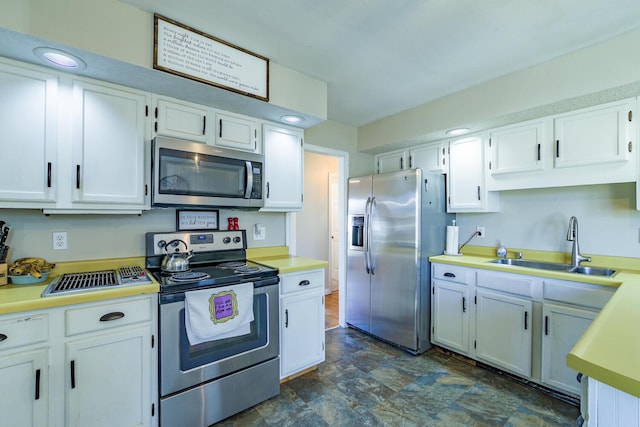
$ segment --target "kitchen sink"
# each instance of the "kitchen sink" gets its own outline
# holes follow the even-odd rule
[[[604,268],[583,266],[573,267],[569,264],[565,264],[519,259],[510,259],[502,258],[489,261],[489,263],[523,267],[553,271],[557,271],[580,274],[589,275],[609,277],[615,274],[615,270]]]

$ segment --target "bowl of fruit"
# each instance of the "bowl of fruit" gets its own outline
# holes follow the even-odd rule
[[[55,264],[49,263],[45,259],[36,257],[30,257],[17,260],[8,267],[8,275],[13,284],[31,284],[43,282],[47,279],[51,271],[55,266]]]

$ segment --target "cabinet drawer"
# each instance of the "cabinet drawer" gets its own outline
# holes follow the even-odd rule
[[[66,336],[71,336],[83,333],[108,329],[144,322],[151,321],[152,306],[152,297],[146,297],[133,300],[94,305],[87,307],[66,310],[66,327],[65,332]]]
[[[603,308],[615,291],[615,288],[598,285],[568,281],[552,280],[544,280],[543,294],[544,300],[551,300],[598,309]]]
[[[474,271],[475,270],[463,267],[444,264],[433,264],[433,278],[438,279],[468,284],[474,281],[474,277]]]
[[[489,272],[491,271],[478,271],[477,278],[477,286],[489,289],[492,289],[516,295],[524,296],[530,298],[534,296],[534,286],[539,285],[539,282],[533,277],[516,274]]]
[[[49,319],[47,314],[39,314],[30,316],[26,315],[16,316],[0,320],[0,351],[8,349],[37,343],[47,341],[49,330]]]
[[[318,288],[322,288],[324,285],[324,272],[321,270],[316,270],[314,271],[306,271],[298,273],[293,273],[281,275],[281,293],[283,294],[305,290]]]

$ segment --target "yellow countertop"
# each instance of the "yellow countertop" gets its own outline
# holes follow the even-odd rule
[[[545,277],[617,287],[616,292],[567,356],[567,364],[570,368],[634,396],[640,397],[640,335],[636,329],[640,322],[640,270],[640,260],[632,258],[592,256],[592,262],[585,265],[614,268],[618,273],[609,278],[486,263],[496,257],[494,248],[470,247],[466,251],[469,255],[457,256],[442,255],[429,258],[433,262]],[[566,254],[548,253],[524,250],[524,259],[567,263]]]
[[[50,282],[57,277],[66,273],[97,271],[107,269],[116,269],[120,267],[136,265],[144,268],[144,257],[125,258],[58,263],[45,282],[27,285],[15,285],[11,284],[0,286],[0,314],[20,312],[103,300],[159,292],[159,284],[154,281],[150,284],[144,284],[121,287],[105,290],[94,290],[85,292],[56,296],[41,297],[42,293]]]
[[[247,249],[247,258],[252,261],[266,265],[273,268],[278,268],[279,272],[284,274],[294,272],[327,267],[328,263],[327,261],[289,255],[288,247],[284,246]]]

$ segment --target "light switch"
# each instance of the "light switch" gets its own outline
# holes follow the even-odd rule
[[[254,223],[253,232],[253,240],[265,240],[266,236],[266,227],[263,225],[259,223],[255,224]]]

